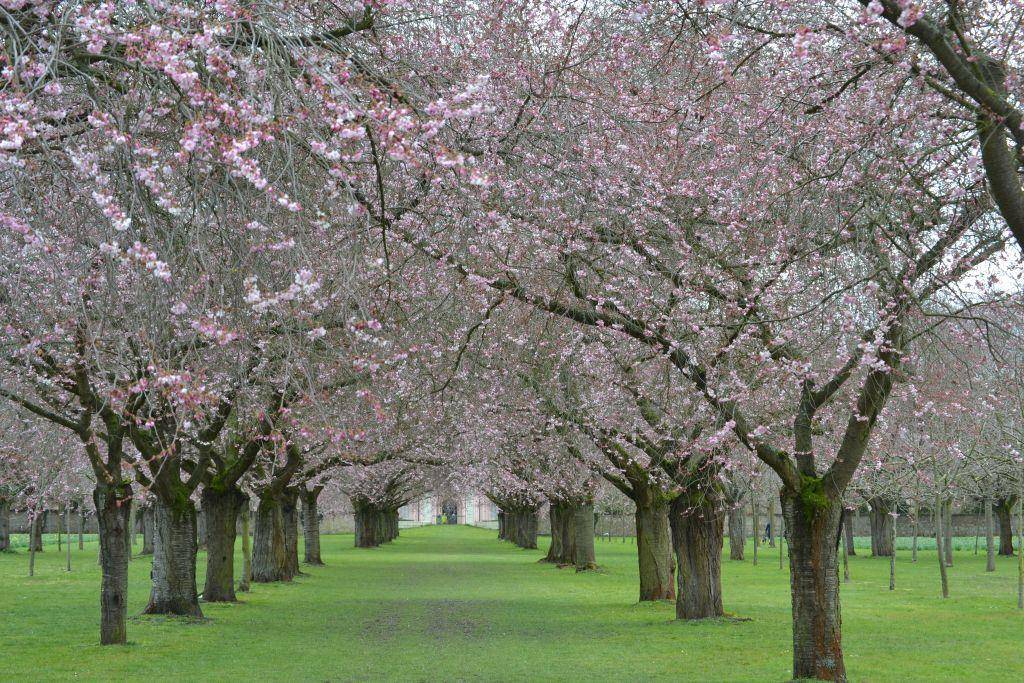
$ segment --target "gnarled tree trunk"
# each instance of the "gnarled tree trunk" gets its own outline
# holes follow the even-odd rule
[[[846,675],[841,642],[841,621],[839,591],[838,548],[842,510],[841,503],[806,501],[788,490],[784,490],[781,499],[789,548],[791,584],[794,656],[793,670],[795,679],[809,678],[836,681],[846,681]]]
[[[497,514],[498,522],[498,540],[507,540],[505,525],[505,514],[503,510],[498,510]]]
[[[689,620],[723,616],[721,577],[721,559],[724,541],[724,526],[723,513],[717,497],[710,492],[696,492],[691,494],[685,493],[674,500],[670,509],[670,519],[674,549],[676,554],[678,590],[676,601],[676,618]]]
[[[204,517],[207,536],[207,567],[203,598],[206,602],[236,602],[234,578],[234,553],[238,516],[242,507],[248,505],[248,497],[236,487],[232,486],[222,487],[205,486],[202,493],[202,513]]]
[[[878,557],[890,557],[893,553],[892,541],[893,535],[893,520],[890,503],[880,496],[876,496],[869,500],[870,510],[871,544],[872,555]]]
[[[675,565],[668,511],[668,504],[659,497],[655,499],[650,496],[638,496],[635,515],[640,589],[640,601],[671,600],[675,598]]]
[[[99,528],[99,551],[102,576],[101,583],[101,596],[100,644],[105,645],[126,643],[127,591],[129,558],[125,539],[129,531],[129,511],[127,502],[131,497],[131,489],[126,486],[119,490],[104,484],[98,484],[93,493]]]
[[[304,559],[306,564],[315,565],[323,565],[321,555],[318,498],[322,488],[316,486],[313,490],[303,489],[301,493],[302,505],[302,515],[304,538]]]
[[[144,610],[143,614],[169,614],[196,617],[203,617],[199,606],[196,582],[196,566],[197,544],[196,538],[197,518],[194,504],[187,499],[170,504],[158,499],[154,506],[154,554],[151,574],[152,586],[149,604]]]
[[[252,580],[258,583],[265,583],[291,580],[286,571],[284,523],[280,500],[276,497],[268,494],[260,497],[257,509],[253,543]]]

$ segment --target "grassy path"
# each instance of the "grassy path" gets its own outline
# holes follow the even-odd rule
[[[354,550],[351,536],[324,536],[324,568],[304,568],[309,573],[290,585],[258,586],[237,605],[203,605],[209,620],[199,624],[145,616],[131,619],[128,647],[105,649],[93,644],[97,636],[99,575],[94,544],[73,552],[74,572],[66,574],[54,547],[39,556],[36,578],[28,578],[25,552],[0,556],[0,680],[97,679],[315,681],[439,681],[786,680],[789,669],[788,571],[778,569],[776,551],[762,550],[761,566],[724,561],[725,609],[751,621],[692,624],[674,622],[672,604],[636,605],[635,547],[631,543],[597,542],[600,572],[579,574],[536,563],[543,551],[522,551],[494,539],[494,532],[464,527],[432,527],[404,531],[397,543],[376,550]],[[1015,610],[1016,559],[1000,558],[996,575],[984,574],[984,557],[961,552],[951,573],[953,597],[945,602],[938,596],[937,562],[926,552],[915,566],[901,556],[897,592],[888,592],[888,562],[859,556],[850,560],[854,582],[843,587],[844,634],[850,678],[857,681],[1024,680],[1024,614]],[[130,614],[139,614],[147,598],[149,561],[136,558],[131,567]]]

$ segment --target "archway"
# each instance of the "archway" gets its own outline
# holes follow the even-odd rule
[[[452,524],[458,524],[458,506],[452,499],[446,499],[442,502],[441,509],[441,518],[443,523]]]

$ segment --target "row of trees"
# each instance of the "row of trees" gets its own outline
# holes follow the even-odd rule
[[[319,486],[348,486],[365,546],[393,537],[397,505],[439,476],[483,487],[503,506],[503,532],[529,545],[531,507],[553,501],[554,561],[591,567],[594,482],[601,477],[635,502],[643,599],[676,598],[683,619],[721,615],[722,512],[768,470],[777,478],[792,575],[794,677],[843,680],[837,545],[845,509],[861,494],[919,504],[971,494],[995,500],[1019,494],[1019,365],[1018,239],[1024,239],[1019,168],[1019,5],[890,0],[799,3],[453,1],[277,4],[230,0],[198,6],[18,0],[6,3],[0,25],[4,87],[0,95],[0,359],[0,396],[29,441],[4,430],[4,449],[42,492],[58,470],[88,483],[101,530],[103,643],[123,642],[129,501],[145,492],[154,508],[153,613],[196,614],[196,500],[201,501],[213,563],[204,595],[232,599],[234,524],[247,495],[255,497],[253,580],[283,580],[295,574],[298,502],[315,508]]]

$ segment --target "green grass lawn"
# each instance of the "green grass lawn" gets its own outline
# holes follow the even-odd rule
[[[791,659],[788,570],[779,570],[777,550],[762,547],[759,567],[746,562],[724,562],[725,610],[750,621],[675,622],[672,603],[638,605],[635,547],[631,542],[597,541],[598,572],[579,574],[536,562],[544,550],[524,551],[496,540],[494,531],[462,527],[406,529],[394,544],[373,550],[353,549],[351,535],[323,537],[325,567],[311,568],[291,585],[258,585],[236,605],[203,605],[208,621],[199,624],[157,617],[131,617],[128,647],[99,647],[97,641],[99,575],[94,542],[73,551],[73,573],[67,574],[54,545],[37,557],[36,577],[28,578],[26,551],[0,556],[0,680],[82,679],[400,681],[648,680],[788,680]],[[1024,614],[1016,609],[1016,558],[999,558],[995,575],[984,573],[984,554],[959,551],[950,571],[952,598],[941,600],[935,551],[922,553],[916,565],[905,552],[897,560],[897,591],[888,591],[888,559],[851,558],[852,582],[843,586],[844,644],[851,681],[1024,680]],[[149,560],[136,558],[131,565],[130,615],[139,614],[148,596]],[[200,554],[200,589],[205,558]]]

